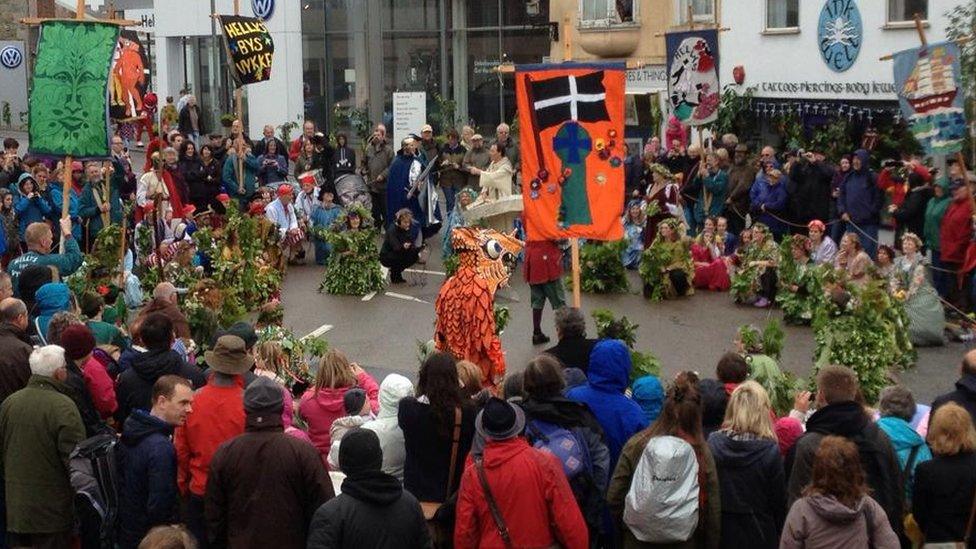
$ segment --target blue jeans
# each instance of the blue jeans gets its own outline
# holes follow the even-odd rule
[[[878,234],[879,234],[879,225],[875,224],[859,224],[856,229],[852,223],[844,223],[845,228],[845,232],[853,232],[858,235],[862,247],[866,253],[870,256],[872,260],[876,259]]]

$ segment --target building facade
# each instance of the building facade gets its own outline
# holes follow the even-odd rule
[[[735,87],[740,93],[750,89],[753,95],[752,111],[768,134],[770,120],[785,113],[793,113],[806,122],[813,119],[821,122],[840,116],[867,129],[883,119],[900,120],[890,60],[880,60],[884,56],[920,45],[912,14],[920,13],[928,42],[945,40],[948,21],[946,13],[960,4],[960,0],[735,0],[735,10],[727,0],[720,16],[720,25],[729,29],[720,33],[721,83],[734,83],[736,72],[744,76],[741,85]]]

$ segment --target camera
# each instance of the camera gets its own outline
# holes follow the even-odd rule
[[[315,147],[325,147],[328,141],[326,136],[321,132],[317,132],[311,137],[311,141]]]

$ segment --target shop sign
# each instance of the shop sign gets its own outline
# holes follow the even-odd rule
[[[628,69],[626,72],[625,93],[630,94],[639,94],[659,92],[667,90],[667,76],[665,64],[655,64],[633,69]]]
[[[821,55],[824,61],[830,69],[836,72],[844,72],[851,68],[857,58],[862,45],[863,31],[861,16],[855,0],[826,0],[821,11],[818,26],[818,43]]]
[[[255,16],[265,22],[269,20],[273,16],[276,5],[276,0],[251,0],[251,4],[252,10]]]

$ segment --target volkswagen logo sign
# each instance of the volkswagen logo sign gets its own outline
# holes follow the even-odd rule
[[[268,21],[273,15],[275,8],[275,0],[251,0],[252,11],[256,17],[264,21]]]
[[[20,49],[15,46],[5,46],[0,52],[0,64],[9,69],[14,69],[20,66],[23,61],[23,55]]]

